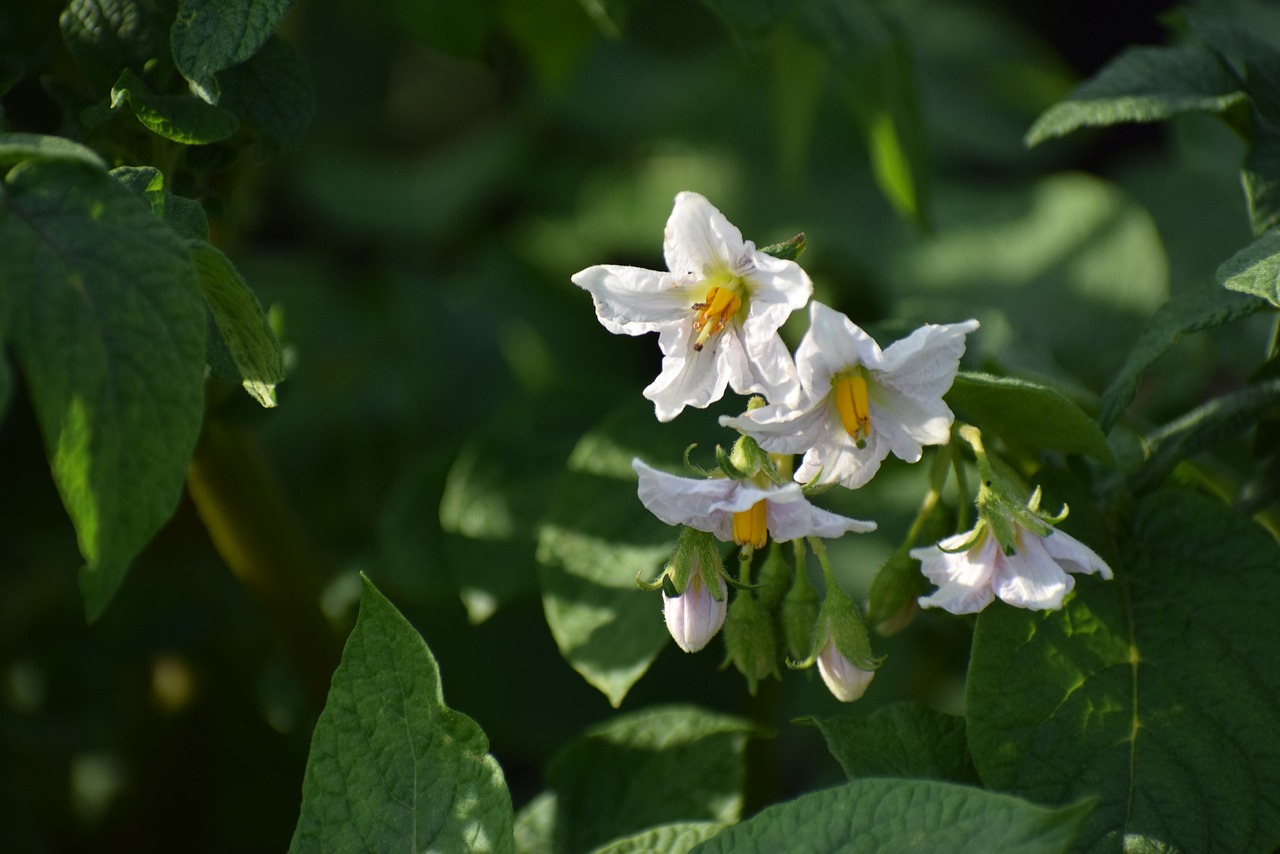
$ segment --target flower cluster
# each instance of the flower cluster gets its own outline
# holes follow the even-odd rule
[[[778,652],[785,647],[789,667],[816,667],[830,691],[841,701],[856,700],[865,691],[881,661],[871,654],[866,617],[837,581],[821,541],[873,530],[876,523],[841,516],[810,503],[810,494],[834,484],[855,490],[869,483],[890,453],[911,464],[921,460],[925,446],[948,446],[956,421],[945,399],[977,320],[922,327],[884,349],[846,315],[811,299],[813,282],[795,260],[804,247],[804,236],[759,250],[708,201],[694,192],[678,194],[664,233],[666,272],[614,265],[595,265],[573,275],[573,281],[591,294],[599,321],[611,333],[633,335],[656,332],[663,359],[659,375],[644,391],[660,421],[671,421],[687,407],[706,408],[730,391],[753,396],[742,414],[719,419],[740,434],[729,453],[717,448],[717,469],[707,472],[685,461],[693,476],[676,476],[634,459],[640,501],[655,517],[683,529],[666,570],[647,587],[663,589],[667,628],[683,651],[698,651],[724,628],[728,656],[750,683],[777,673]],[[1038,493],[1026,504],[1010,498],[1017,490],[993,471],[974,429],[963,427],[983,476],[978,498],[980,520],[973,530],[909,552],[938,591],[919,598],[918,605],[971,614],[997,598],[1027,608],[1059,608],[1074,582],[1066,571],[1112,574],[1095,552],[1052,526],[1062,520],[1039,512]],[[809,304],[809,326],[793,357],[778,332],[789,316]],[[818,557],[826,593],[820,601],[803,567],[807,549]],[[739,576],[725,573],[717,541],[739,545]],[[751,579],[753,554],[775,541],[755,584]],[[783,543],[793,543],[794,569],[784,556]],[[793,455],[803,455],[793,473]]]

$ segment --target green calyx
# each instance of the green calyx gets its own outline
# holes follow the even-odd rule
[[[1028,530],[1041,537],[1046,536],[1067,517],[1069,509],[1065,504],[1057,515],[1040,510],[1041,492],[1038,486],[1026,502],[1022,498],[1026,490],[1014,482],[1014,477],[1003,474],[1004,467],[989,457],[982,443],[980,431],[970,425],[964,425],[958,432],[974,449],[980,477],[977,500],[979,520],[965,541],[949,551],[965,551],[979,544],[988,531],[994,536],[1002,551],[1007,555],[1016,554],[1019,530]]]
[[[719,602],[723,596],[719,580],[723,574],[723,565],[718,543],[712,534],[687,527],[682,527],[675,547],[661,575],[653,582],[645,582],[637,575],[637,584],[643,589],[651,591],[661,588],[668,598],[675,598],[685,591],[695,573],[701,574],[704,583],[714,599]]]
[[[825,549],[820,540],[810,537],[810,543],[822,567],[826,592],[813,625],[812,638],[806,657],[798,661],[788,661],[788,666],[794,669],[802,669],[813,666],[829,640],[850,663],[863,670],[873,671],[879,668],[885,658],[873,655],[866,621],[856,603],[839,585],[834,576]]]

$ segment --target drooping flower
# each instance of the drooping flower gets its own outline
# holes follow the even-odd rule
[[[657,331],[663,356],[661,373],[642,393],[654,403],[658,420],[670,421],[687,406],[703,408],[720,399],[727,387],[740,394],[762,393],[772,402],[795,401],[799,392],[794,363],[777,331],[793,311],[803,307],[813,291],[809,276],[793,261],[780,259],[757,250],[711,203],[697,193],[680,192],[664,231],[664,252],[668,272],[616,265],[597,265],[578,272],[571,280],[592,294],[598,319],[612,333],[634,335]]]
[[[1074,588],[1075,580],[1069,573],[1100,574],[1103,579],[1112,579],[1112,570],[1098,554],[1078,540],[1054,527],[1067,517],[1067,506],[1054,516],[1040,509],[1041,493],[1037,487],[1024,505],[1020,491],[990,460],[977,429],[966,424],[958,432],[974,449],[980,477],[977,499],[979,519],[973,530],[946,538],[934,545],[911,550],[910,555],[921,562],[921,572],[940,589],[918,600],[921,607],[938,607],[956,614],[977,613],[998,597],[1010,605],[1036,610],[1061,608],[1065,596]]]
[[[719,576],[719,598],[715,597],[705,584],[701,573],[695,572],[690,576],[688,585],[683,592],[674,597],[663,594],[663,605],[664,617],[669,633],[681,649],[688,653],[696,652],[704,648],[721,629],[726,618],[728,600],[726,582]]]
[[[799,406],[780,401],[721,421],[756,439],[763,448],[776,453],[805,453],[794,479],[801,482],[838,483],[854,489],[868,482],[890,452],[909,463],[920,460],[923,446],[948,443],[954,415],[941,397],[950,387],[965,349],[965,335],[979,328],[976,319],[949,325],[926,325],[882,351],[873,339],[842,314],[816,301],[810,304],[810,327],[796,352],[796,364],[803,393]]]
[[[1112,570],[1093,550],[1068,534],[1052,528],[1044,536],[1020,524],[1015,524],[1012,550],[1006,551],[985,521],[980,521],[974,530],[947,538],[934,545],[912,550],[911,555],[922,563],[921,571],[939,590],[918,600],[921,607],[938,607],[955,614],[977,613],[997,598],[1013,606],[1036,610],[1061,608],[1065,596],[1074,588],[1075,580],[1069,573],[1098,574],[1105,579],[1113,578]]]
[[[780,486],[770,483],[761,484],[752,479],[735,479],[726,477],[692,478],[673,475],[654,469],[638,458],[633,460],[633,467],[639,477],[638,495],[645,507],[661,520],[673,525],[681,524],[710,533],[723,541],[762,548],[770,535],[777,541],[787,541],[811,536],[830,538],[849,532],[867,532],[875,529],[876,523],[845,517],[816,507],[806,499],[800,484],[788,483]]]

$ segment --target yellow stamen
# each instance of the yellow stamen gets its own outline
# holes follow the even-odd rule
[[[722,331],[727,323],[736,315],[741,306],[741,299],[735,291],[727,287],[711,287],[706,296],[704,302],[696,303],[691,307],[698,312],[693,321],[693,330],[699,333],[694,345],[695,351],[701,351],[709,337]]]
[[[766,500],[761,500],[745,511],[735,512],[733,516],[733,534],[735,543],[739,545],[750,545],[757,549],[763,548],[767,541],[767,529]]]
[[[863,371],[856,371],[838,375],[833,381],[833,391],[837,408],[844,428],[861,448],[864,444],[871,431],[867,383]]]

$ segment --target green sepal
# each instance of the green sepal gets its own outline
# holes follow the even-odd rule
[[[800,233],[785,241],[759,248],[759,251],[781,259],[794,261],[807,249],[807,241],[805,233]]]
[[[691,454],[697,446],[697,443],[692,443],[686,447],[683,456],[683,463],[687,471],[697,476],[704,477],[712,477],[715,473],[692,462],[691,458]]]
[[[801,660],[811,652],[820,606],[819,597],[808,578],[804,564],[804,541],[796,541],[796,569],[793,583],[783,598],[780,617],[788,655],[792,660]]]
[[[769,677],[780,678],[778,663],[778,640],[772,617],[766,608],[748,591],[741,591],[733,600],[728,609],[723,629],[726,648],[725,667],[732,663],[747,680],[749,693],[754,696],[759,681]]]
[[[661,586],[666,596],[673,599],[685,592],[695,572],[701,573],[705,584],[716,602],[723,599],[719,580],[723,575],[723,565],[718,544],[713,535],[685,526],[681,530],[675,546],[662,575],[656,582],[649,583],[643,582],[637,577],[637,582],[642,588],[651,590]]]
[[[761,566],[756,595],[761,605],[772,615],[776,615],[781,607],[785,596],[792,584],[792,570],[784,555],[785,545],[773,541],[766,559]]]
[[[829,572],[824,572],[827,584],[827,591],[819,612],[813,643],[808,656],[804,661],[788,664],[794,668],[802,669],[813,665],[828,641],[832,641],[840,654],[861,670],[873,671],[879,668],[885,658],[873,656],[867,623],[853,599],[841,589]]]

